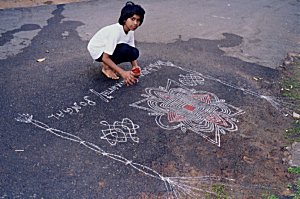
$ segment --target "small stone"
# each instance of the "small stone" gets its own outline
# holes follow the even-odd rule
[[[283,155],[288,157],[289,156],[289,152],[285,151],[283,154]]]
[[[35,60],[38,62],[42,62],[46,60],[46,58],[43,58]]]
[[[290,52],[288,53],[288,57],[300,57],[300,53]]]
[[[300,115],[298,113],[294,112],[293,111],[293,116],[292,114],[293,118],[298,119],[300,119]]]
[[[291,61],[285,60],[284,63],[286,65],[290,65],[291,63]]]

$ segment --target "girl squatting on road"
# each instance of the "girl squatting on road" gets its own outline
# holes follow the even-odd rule
[[[139,57],[139,52],[137,48],[135,48],[134,31],[142,24],[144,19],[145,11],[140,5],[137,5],[130,1],[128,1],[122,9],[118,22],[114,24],[104,27],[97,32],[91,39],[88,44],[88,50],[92,58],[97,61],[102,63],[102,73],[107,77],[113,79],[119,79],[120,75],[124,80],[126,85],[132,85],[137,82],[137,78],[140,74],[140,69],[137,62],[137,58]],[[127,71],[116,65],[124,62],[130,62],[133,70]]]

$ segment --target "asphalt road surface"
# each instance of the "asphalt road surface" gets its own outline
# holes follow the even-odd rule
[[[283,197],[291,177],[287,172],[287,163],[283,161],[286,145],[283,134],[291,118],[283,116],[284,106],[278,95],[279,91],[277,84],[280,74],[278,67],[288,52],[299,50],[299,16],[300,4],[297,0],[283,1],[278,0],[248,1],[149,1],[136,1],[146,9],[145,23],[136,31],[136,45],[140,51],[139,65],[143,68],[138,84],[128,87],[124,85],[122,79],[116,81],[105,78],[100,71],[99,63],[94,63],[86,49],[88,41],[95,32],[102,27],[116,22],[125,1],[93,1],[60,5],[51,5],[28,8],[6,9],[0,11],[1,32],[0,43],[1,122],[0,157],[0,198],[179,198],[211,198],[222,195],[237,198],[260,198],[268,192]],[[120,64],[125,68],[129,68],[129,64]]]

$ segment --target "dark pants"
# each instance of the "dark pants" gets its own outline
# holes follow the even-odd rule
[[[139,57],[139,53],[138,49],[127,44],[123,43],[117,45],[114,52],[113,51],[113,55],[110,55],[111,60],[116,64],[119,64],[125,62],[130,62],[135,60]],[[102,62],[103,54],[95,61]]]

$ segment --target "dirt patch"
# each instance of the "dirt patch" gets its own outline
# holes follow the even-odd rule
[[[89,1],[87,0],[0,0],[0,9],[16,8],[25,7],[31,7],[43,5],[61,4],[65,4],[75,2]]]

